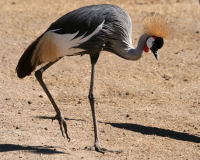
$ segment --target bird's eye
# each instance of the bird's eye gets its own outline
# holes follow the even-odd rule
[[[151,37],[147,39],[146,43],[148,48],[151,48],[153,46],[155,39],[156,38]]]
[[[154,43],[156,44],[154,44],[155,46],[158,50],[159,49],[163,46],[164,42],[163,38],[159,37],[156,38]]]

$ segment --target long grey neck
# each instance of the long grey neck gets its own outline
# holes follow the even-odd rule
[[[137,59],[141,58],[143,51],[145,44],[146,46],[146,41],[148,37],[148,35],[144,34],[140,36],[137,47],[136,48],[135,50],[132,46],[128,48],[124,49],[120,51],[122,53],[119,53],[119,57],[120,56],[128,60],[139,60]]]

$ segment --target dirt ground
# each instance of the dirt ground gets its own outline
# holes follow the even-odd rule
[[[197,0],[109,0],[78,0],[74,1],[66,0],[0,0],[0,160],[14,160],[18,159],[31,160],[124,160],[164,160],[168,159],[185,160],[200,160],[200,32],[200,6]],[[44,73],[44,79],[67,121],[71,141],[69,142],[62,137],[57,121],[51,122],[51,118],[56,115],[48,99],[33,74],[21,80],[16,75],[15,68],[19,59],[27,45],[43,32],[51,23],[64,14],[79,7],[90,4],[99,4],[106,3],[116,4],[127,10],[131,17],[133,24],[133,47],[137,44],[138,38],[142,32],[142,23],[145,17],[155,13],[166,17],[174,31],[171,39],[165,40],[165,45],[160,51],[160,60],[157,62],[151,53],[146,53],[139,61],[128,61],[108,52],[102,52],[96,67],[95,86],[94,92],[97,102],[96,106],[100,140],[101,145],[106,148],[116,150],[124,150],[121,154],[108,153],[104,154],[86,150],[85,147],[92,146],[94,140],[92,118],[88,98],[90,75],[90,63],[88,55],[71,57],[65,57]]]

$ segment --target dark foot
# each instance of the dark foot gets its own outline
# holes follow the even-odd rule
[[[117,154],[122,153],[122,150],[109,150],[105,148],[101,148],[100,146],[95,146],[95,150],[98,152],[103,153],[103,154],[107,152],[116,153]]]
[[[61,116],[63,115],[56,115],[52,120],[52,121],[57,119],[59,123],[61,132],[63,137],[64,137],[64,139],[66,134],[66,138],[68,139],[69,142],[70,140],[70,138],[67,131],[67,125],[65,119]],[[63,129],[64,127],[64,131],[63,133]],[[64,134],[65,131],[65,136]]]
[[[98,145],[91,147],[86,147],[83,149],[91,151],[92,150],[93,150],[94,147],[95,151],[99,152],[105,154],[103,153],[109,152],[118,154],[124,152],[121,150],[116,150],[118,151],[113,150],[109,150],[105,148],[102,148]]]

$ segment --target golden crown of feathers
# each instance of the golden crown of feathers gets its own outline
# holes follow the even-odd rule
[[[167,23],[167,20],[164,18],[160,16],[155,14],[156,15],[150,16],[152,17],[147,17],[144,21],[144,33],[145,33],[152,36],[161,37],[165,39],[170,37],[171,36],[171,32],[172,32]]]

